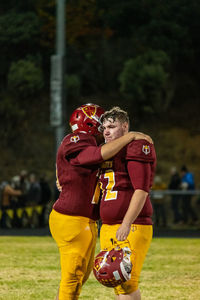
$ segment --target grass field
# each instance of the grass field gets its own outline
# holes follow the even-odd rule
[[[55,296],[59,282],[60,275],[59,264],[59,257],[56,245],[51,237],[23,237],[1,236],[0,239],[0,299],[5,300],[15,300],[19,299],[28,300],[32,299],[43,300],[53,300]],[[200,239],[166,238],[154,238],[153,240],[141,274],[140,287],[143,296],[141,300],[169,300],[173,299],[184,300],[200,300]],[[89,279],[83,288],[80,299],[95,300],[109,300],[114,298],[112,289],[101,286],[91,274]],[[96,249],[99,250],[99,241]]]

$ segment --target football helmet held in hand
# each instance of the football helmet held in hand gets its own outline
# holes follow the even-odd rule
[[[95,104],[89,103],[81,106],[76,109],[75,109],[70,118],[69,123],[71,127],[71,128],[74,133],[83,132],[96,136],[100,134],[101,134],[102,130],[101,129],[101,123],[100,119],[104,112],[103,108]]]
[[[99,253],[95,258],[94,266],[93,268],[93,272],[96,278],[99,282],[105,286],[110,287],[115,287],[124,282],[130,279],[131,277],[132,264],[130,258],[131,254],[131,250],[127,247],[122,248],[116,247],[109,251],[104,250]]]

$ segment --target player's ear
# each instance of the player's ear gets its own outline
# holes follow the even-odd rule
[[[122,126],[124,133],[124,134],[128,133],[129,127],[128,122],[124,122],[122,125]]]

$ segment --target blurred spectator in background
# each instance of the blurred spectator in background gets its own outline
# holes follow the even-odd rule
[[[45,175],[44,175],[40,177],[40,182],[39,180],[41,191],[41,197],[40,204],[43,206],[42,211],[40,218],[40,226],[43,226],[48,225],[48,220],[49,214],[51,210],[52,207],[50,205],[52,204],[50,203],[52,194],[50,186],[47,180]]]
[[[180,222],[181,222],[182,219],[179,206],[180,204],[180,195],[176,194],[172,194],[171,199],[171,207],[173,211],[173,223],[176,224]],[[181,189],[181,178],[178,172],[176,167],[172,167],[171,170],[171,176],[170,181],[168,187],[169,190],[177,190]]]
[[[193,225],[197,222],[198,219],[196,214],[192,206],[192,195],[188,194],[184,194],[186,195],[182,195],[182,200],[181,198],[182,204],[183,223]],[[188,171],[187,167],[184,164],[181,169],[181,189],[185,191],[191,191],[195,190],[195,184],[194,177],[192,173]]]
[[[19,197],[19,207],[25,207],[27,202],[27,195],[30,187],[30,183],[28,178],[28,174],[27,170],[21,170],[20,175],[20,189],[23,191],[23,195]]]
[[[7,214],[6,210],[13,208],[13,198],[17,197],[22,195],[22,191],[20,189],[16,189],[12,187],[11,183],[5,181],[1,183],[1,208],[2,212],[1,225],[2,228],[11,228],[12,226],[12,221],[8,214]]]
[[[28,177],[28,171],[26,170],[21,170],[20,175],[20,183],[21,189],[25,192],[23,193],[27,193],[29,189],[30,185],[30,183]]]
[[[18,190],[22,191],[21,187],[20,186],[20,176],[16,175],[17,176],[12,177],[11,182],[11,186],[14,190]],[[22,194],[20,195],[15,195],[14,197],[14,194],[11,198],[11,207],[13,208],[17,208],[19,205],[19,198]]]
[[[165,204],[165,196],[163,192],[161,191],[166,190],[167,186],[162,180],[161,176],[155,176],[154,181],[152,188],[152,190],[153,192],[151,197],[153,205],[154,211],[155,221],[155,225],[157,226],[166,227],[167,225],[166,217]],[[155,190],[155,194],[154,192]]]
[[[38,213],[37,209],[34,209],[34,207],[38,206],[41,202],[41,188],[40,183],[37,177],[36,173],[32,173],[34,172],[30,173],[28,178],[29,180],[30,185],[29,188],[27,195],[27,199],[26,206],[33,207],[33,210],[31,213],[31,217],[30,214],[28,217],[24,215],[23,218],[23,226],[26,227],[37,228],[39,227],[41,222],[40,218],[40,214]]]
[[[35,173],[30,173],[29,178],[30,185],[29,188],[27,195],[27,202],[26,204],[30,206],[36,205],[40,203],[41,201],[41,187],[38,179]]]
[[[16,195],[11,197],[11,207],[13,211],[12,226],[13,227],[20,227],[20,223],[19,219],[17,215],[17,207],[18,209],[21,205],[21,200],[24,196],[23,192],[21,188],[20,180],[20,176],[19,175],[15,175],[17,176],[12,177],[11,181],[11,185],[14,190],[21,190],[22,192],[22,194],[20,195]]]
[[[40,182],[39,180],[41,191],[41,197],[40,204],[44,204],[45,205],[49,203],[51,199],[51,193],[52,195],[51,189],[47,180],[45,176],[46,175],[44,175],[40,177]]]

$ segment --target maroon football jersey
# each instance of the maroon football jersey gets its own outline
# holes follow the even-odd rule
[[[98,217],[98,205],[92,204],[92,200],[97,181],[97,172],[99,164],[103,161],[101,154],[101,147],[97,146],[95,138],[84,133],[79,133],[77,134],[68,134],[63,140],[58,150],[57,155],[56,164],[58,184],[61,186],[61,191],[58,199],[55,203],[53,207],[56,211],[63,214],[83,216],[96,220]]]
[[[137,140],[132,142],[125,147],[111,160],[102,163],[101,166],[100,184],[102,191],[102,196],[100,208],[100,214],[103,224],[121,224],[129,206],[131,198],[134,192],[134,190],[139,189],[149,192],[152,185],[155,171],[156,161],[156,156],[154,146],[145,140]],[[139,215],[134,222],[134,224],[152,224],[152,219],[151,219],[153,211],[150,199],[148,195],[144,206]]]

